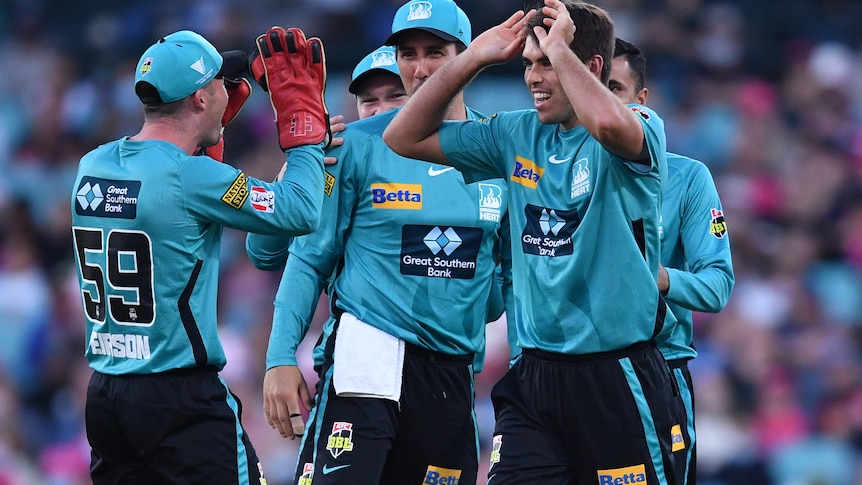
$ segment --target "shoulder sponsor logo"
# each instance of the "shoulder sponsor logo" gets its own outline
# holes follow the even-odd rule
[[[531,160],[518,156],[514,157],[516,159],[513,172],[510,178],[513,181],[524,186],[532,189],[536,189],[538,183],[544,173],[544,169],[538,166]]]
[[[329,451],[333,458],[337,458],[343,453],[353,451],[352,432],[352,423],[348,422],[339,422],[335,421],[333,425],[331,434],[329,436],[327,442],[326,450]]]
[[[236,209],[240,209],[249,196],[249,191],[247,185],[247,177],[241,171],[221,198],[221,201]]]
[[[250,203],[254,209],[261,212],[270,213],[274,213],[274,192],[267,190],[263,187],[257,186],[252,186],[249,196]]]
[[[85,176],[81,180],[76,193],[76,200],[75,209],[77,215],[115,218],[134,219],[136,215],[136,211],[141,185],[140,181],[111,180]]]
[[[727,233],[727,225],[722,209],[711,208],[710,213],[710,227],[709,232],[715,237],[719,239],[724,238]]]
[[[442,278],[472,279],[475,274],[479,249],[482,241],[483,229],[472,227],[413,225],[405,225],[402,229],[400,272],[405,275]]]
[[[548,158],[548,162],[552,164],[560,164],[568,162],[571,158],[572,157],[568,157],[563,159],[557,159],[557,155],[553,154]]]
[[[460,481],[462,470],[458,469],[450,469],[429,465],[426,471],[425,477],[422,483],[429,485],[457,485]]]
[[[501,218],[501,210],[503,202],[502,191],[501,187],[495,184],[483,183],[478,183],[479,195],[479,216],[480,220],[496,222],[499,222]]]
[[[331,196],[334,186],[336,182],[336,178],[328,172],[325,172],[324,191],[325,196]]]
[[[434,177],[450,171],[455,169],[453,168],[455,167],[446,167],[441,169],[437,169],[433,166],[428,168],[428,175]]]
[[[602,470],[597,470],[599,485],[616,485],[646,483],[646,472],[645,465],[641,464],[633,466],[621,468]]]
[[[373,183],[371,187],[372,207],[379,209],[391,209],[422,210],[422,184],[414,184],[382,183]]]
[[[331,467],[327,464],[325,464],[322,468],[322,472],[325,476],[333,472],[350,467],[352,465],[348,464],[341,465],[335,466],[331,466]]]
[[[571,198],[574,199],[590,192],[590,171],[587,157],[579,159],[573,166],[572,171]]]
[[[686,448],[680,425],[676,424],[671,427],[671,434],[672,452],[683,450]]]
[[[297,482],[297,485],[312,485],[313,474],[314,472],[314,467],[313,463],[304,463],[303,467],[303,471]]]
[[[573,254],[573,246],[572,237],[581,220],[576,210],[563,210],[540,207],[529,204],[525,208],[526,223],[522,233],[522,248],[525,254],[531,254],[550,257],[564,256]]]
[[[641,116],[644,120],[648,121],[650,118],[650,116],[648,112],[642,108],[636,106],[632,106],[630,109],[637,114]]]

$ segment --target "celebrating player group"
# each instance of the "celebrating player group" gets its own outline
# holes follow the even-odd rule
[[[697,355],[692,340],[692,311],[720,312],[728,300],[734,281],[726,222],[709,170],[699,161],[668,153],[662,116],[646,106],[645,58],[636,46],[616,37],[610,13],[594,5],[573,0],[532,0],[501,23],[474,37],[468,16],[453,0],[410,0],[394,12],[390,36],[356,64],[348,89],[355,96],[358,120],[346,124],[326,106],[327,69],[324,42],[294,27],[273,27],[250,41],[251,51],[220,51],[199,34],[185,29],[157,39],[138,59],[134,87],[145,117],[139,132],[97,147],[81,159],[72,193],[72,231],[86,330],[85,355],[92,370],[85,415],[93,484],[266,484],[262,466],[242,422],[242,405],[219,374],[227,362],[218,334],[217,307],[220,244],[224,227],[245,231],[247,256],[260,271],[280,271],[262,386],[265,421],[284,438],[301,438],[294,476],[295,484],[477,484],[481,458],[490,459],[487,484],[695,484],[696,466],[693,383],[686,363]],[[223,158],[232,136],[229,125],[258,88],[272,104],[282,158],[274,162],[271,181],[252,178]],[[520,59],[533,108],[481,114],[465,104],[464,88],[487,67]],[[482,449],[474,405],[474,376],[484,366],[486,324],[506,315],[510,368],[491,391],[495,420],[491,449]],[[297,349],[306,336],[321,294],[328,296],[330,314],[313,354],[318,385],[311,390],[297,364]]]

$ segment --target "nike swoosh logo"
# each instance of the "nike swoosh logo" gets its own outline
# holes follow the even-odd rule
[[[556,154],[552,154],[548,159],[549,163],[554,164],[561,164],[566,162],[570,160],[572,158],[570,157],[560,160],[556,158]]]
[[[346,464],[344,465],[329,467],[328,465],[324,465],[322,471],[324,475],[352,466],[350,464]]]
[[[433,167],[429,167],[428,171],[428,175],[433,177],[445,173],[449,171],[454,170],[454,167],[448,167],[441,169],[436,169]]]

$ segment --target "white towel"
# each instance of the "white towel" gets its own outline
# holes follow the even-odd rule
[[[405,346],[404,341],[359,320],[352,314],[344,313],[340,319],[335,341],[334,356],[333,384],[337,395],[341,397],[365,397],[389,399],[397,402],[400,400]]]

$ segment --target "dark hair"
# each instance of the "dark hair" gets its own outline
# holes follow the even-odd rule
[[[646,68],[646,58],[640,49],[633,44],[620,38],[616,38],[615,43],[614,58],[623,57],[628,63],[632,76],[636,83],[635,87],[637,92],[643,89],[645,84]]]
[[[576,31],[570,47],[582,62],[588,62],[593,56],[598,55],[603,59],[603,65],[599,80],[606,85],[610,76],[611,63],[614,49],[614,24],[607,11],[595,5],[574,0],[562,0],[566,7],[576,27]],[[535,39],[534,27],[539,26],[547,30],[543,20],[547,17],[538,10],[529,23],[529,34]],[[527,0],[524,5],[533,8],[538,2]]]

